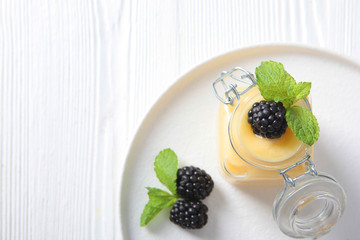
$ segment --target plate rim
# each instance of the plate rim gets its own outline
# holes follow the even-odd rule
[[[185,71],[177,77],[175,81],[162,91],[147,111],[143,116],[136,128],[135,133],[131,139],[130,143],[127,148],[125,159],[121,164],[119,199],[119,214],[120,234],[124,239],[124,226],[122,216],[122,210],[124,207],[121,200],[123,195],[125,180],[127,166],[129,165],[129,159],[135,150],[136,142],[140,140],[142,132],[146,129],[147,122],[149,122],[152,114],[156,109],[160,107],[160,103],[177,88],[186,83],[186,79],[187,79],[201,69],[212,63],[220,60],[234,54],[241,52],[261,50],[266,51],[270,48],[279,48],[277,49],[289,48],[289,52],[310,52],[314,54],[324,56],[324,55],[345,63],[359,69],[360,72],[360,63],[354,58],[323,47],[309,44],[289,43],[266,43],[262,44],[256,44],[230,50],[220,54],[217,54],[199,63]]]

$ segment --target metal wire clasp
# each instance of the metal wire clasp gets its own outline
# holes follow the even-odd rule
[[[252,86],[256,84],[256,81],[254,75],[246,70],[240,67],[236,67],[228,71],[224,71],[220,73],[220,77],[215,80],[212,85],[216,96],[219,100],[225,104],[229,104],[233,105],[234,99],[239,99],[241,95],[248,91]],[[239,83],[246,84],[246,89],[239,92],[237,89]],[[217,86],[218,83],[221,83],[225,91],[220,95]],[[235,74],[240,71],[241,75]]]
[[[316,168],[315,170],[315,165],[313,161],[311,159],[311,155],[307,154],[306,155],[306,156],[300,161],[281,171],[280,173],[283,177],[286,183],[289,184],[294,187],[297,180],[300,179],[306,175],[308,175],[317,176],[318,174]],[[295,178],[292,178],[285,173],[296,167],[300,165],[305,162],[305,163],[307,171],[305,173]]]

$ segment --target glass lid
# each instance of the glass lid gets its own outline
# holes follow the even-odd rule
[[[343,188],[338,184],[334,178],[324,174],[318,174],[306,174],[300,179],[293,181],[287,181],[284,176],[286,184],[283,189],[278,195],[275,200],[273,208],[273,214],[274,218],[282,232],[289,236],[296,238],[317,237],[324,235],[335,225],[340,218],[344,210],[346,202],[346,197]]]

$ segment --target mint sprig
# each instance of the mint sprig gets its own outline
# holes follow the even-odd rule
[[[172,193],[156,188],[152,188],[148,187],[148,192],[149,200],[146,205],[142,213],[140,221],[140,227],[147,225],[163,208],[170,207],[179,199],[176,193],[176,180],[177,176],[178,160],[176,154],[170,149],[165,149],[158,154],[155,159],[154,168],[156,175],[160,182],[166,186],[170,191]]]
[[[298,139],[311,146],[318,140],[320,130],[318,124],[316,117],[308,109],[294,105],[298,100],[306,98],[309,95],[311,87],[311,83],[307,82],[302,82],[296,83],[295,79],[290,74],[286,72],[282,63],[271,61],[266,61],[256,68],[255,74],[256,72],[257,84],[261,94],[266,101],[271,101],[282,102],[287,111],[285,118],[290,128]]]

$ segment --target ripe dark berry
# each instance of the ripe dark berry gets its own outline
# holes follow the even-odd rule
[[[273,101],[261,101],[253,104],[252,108],[248,111],[248,121],[252,128],[254,133],[263,137],[270,138],[272,139],[281,137],[286,131],[287,127],[287,123],[285,119],[286,110],[281,102],[277,103]]]
[[[173,206],[170,213],[170,220],[174,223],[184,228],[191,229],[199,229],[203,227],[207,222],[208,217],[207,215],[208,207],[200,201],[190,200],[178,200]]]
[[[176,182],[177,186],[177,193],[182,197],[187,199],[191,199],[198,200],[206,198],[211,192],[213,188],[214,183],[211,177],[205,171],[193,166],[189,166],[178,169],[177,174],[177,178]]]

